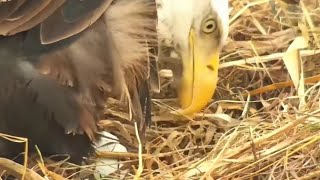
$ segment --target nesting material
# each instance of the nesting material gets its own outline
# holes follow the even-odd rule
[[[162,90],[160,94],[154,94],[153,105],[153,124],[147,133],[147,137],[142,139],[143,151],[139,154],[138,148],[139,144],[135,134],[134,124],[130,122],[125,105],[122,109],[116,100],[110,100],[109,105],[106,109],[106,119],[101,122],[100,126],[118,137],[122,144],[126,146],[128,152],[101,152],[100,157],[119,159],[122,166],[120,170],[109,175],[109,179],[123,177],[127,179],[141,178],[146,179],[249,179],[253,178],[266,179],[315,179],[320,176],[320,171],[318,167],[320,160],[320,82],[320,40],[320,13],[319,0],[284,1],[280,0],[230,0],[230,33],[228,42],[224,48],[221,57],[218,88],[212,101],[204,111],[191,118],[172,115],[170,111],[178,109],[175,91],[172,86],[171,71],[163,70]],[[48,163],[50,171],[67,178],[79,178],[82,171],[90,167],[84,167],[70,175],[66,174],[60,164]],[[138,171],[139,165],[139,157],[143,159],[143,172]],[[38,165],[29,167],[36,172]],[[164,69],[175,69],[169,66]]]

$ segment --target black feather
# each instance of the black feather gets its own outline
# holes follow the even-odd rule
[[[79,107],[72,95],[70,89],[61,86],[56,82],[41,75],[33,69],[32,65],[24,60],[14,59],[7,60],[1,59],[0,70],[0,132],[6,134],[22,137],[28,137],[30,151],[33,152],[36,144],[44,155],[51,155],[55,154],[70,155],[71,157],[70,161],[76,163],[80,163],[83,157],[88,156],[93,150],[89,138],[83,135],[65,134],[66,130],[76,129],[79,125]],[[0,156],[13,158],[24,151],[24,145],[20,143],[16,143],[0,138]],[[63,120],[63,127],[61,124]]]

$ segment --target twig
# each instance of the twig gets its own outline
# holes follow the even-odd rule
[[[134,123],[135,127],[136,136],[139,146],[139,166],[134,178],[136,180],[140,179],[140,177],[143,171],[143,164],[142,149],[142,144],[139,136],[139,132],[137,122]]]
[[[0,158],[0,170],[5,170],[7,171],[13,175],[17,177],[23,178],[23,174],[25,174],[24,179],[29,180],[44,180],[46,179],[40,176],[40,175],[33,171],[27,168],[22,165],[15,162],[11,160],[3,158]]]
[[[244,59],[236,60],[235,61],[227,62],[220,64],[219,69],[225,68],[233,66],[239,66],[247,64],[252,64],[257,62],[261,63],[268,62],[280,59],[284,56],[285,53],[276,53],[268,55],[264,56],[260,56],[258,62],[257,57],[253,57]],[[300,53],[301,57],[303,57],[315,55],[320,54],[320,49],[316,49],[318,50],[301,50]]]
[[[284,82],[276,83],[259,88],[248,92],[249,93],[244,93],[243,96],[245,97],[249,95],[253,96],[264,93],[269,92],[274,90],[291,86],[293,86],[293,82],[291,81],[288,81]],[[306,84],[310,83],[314,83],[320,81],[320,74],[307,78],[305,78],[304,83]]]

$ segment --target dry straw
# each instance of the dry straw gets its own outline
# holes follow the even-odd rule
[[[147,138],[142,140],[143,151],[139,153],[138,148],[141,144],[136,140],[134,124],[128,120],[128,115],[125,108],[121,109],[115,101],[110,102],[106,112],[106,120],[101,122],[101,126],[119,136],[121,140],[129,149],[128,153],[103,152],[99,156],[112,157],[122,160],[125,165],[117,172],[111,175],[108,179],[114,179],[123,176],[127,179],[133,179],[139,177],[143,179],[300,179],[317,179],[320,175],[320,93],[319,89],[320,65],[320,0],[301,0],[300,2],[293,0],[230,0],[230,33],[228,43],[222,52],[218,87],[212,102],[203,113],[199,113],[195,118],[179,117],[173,115],[169,112],[177,108],[174,89],[169,85],[172,80],[172,74],[166,70],[162,71],[163,77],[162,94],[155,94],[153,99],[154,111],[153,123],[147,134]],[[51,163],[48,169],[39,164],[40,169],[50,170],[57,174],[65,174],[64,168],[71,167],[58,168]],[[70,176],[64,176],[71,178],[79,177],[79,172]]]

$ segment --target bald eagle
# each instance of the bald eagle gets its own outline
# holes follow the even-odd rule
[[[91,143],[99,140],[99,130],[96,124],[102,117],[106,97],[128,97],[133,119],[138,120],[142,132],[148,124],[150,118],[150,106],[149,87],[154,90],[159,91],[155,60],[155,54],[158,45],[172,48],[180,56],[183,67],[183,72],[180,78],[179,97],[182,109],[177,112],[187,115],[200,111],[210,100],[216,88],[219,59],[219,53],[226,39],[228,31],[228,0],[159,0],[155,3],[150,0],[32,0],[14,0],[0,2],[0,76],[0,133],[29,138],[31,148],[37,145],[44,154],[70,154],[70,162],[80,163],[83,157],[89,156],[94,150]],[[0,138],[0,157],[13,157],[21,152],[23,148],[18,144]]]
[[[228,36],[228,23],[229,19],[228,0],[182,0],[157,0],[158,14],[158,29],[160,46],[170,49],[178,54],[182,63],[182,72],[181,77],[175,76],[179,79],[178,86],[178,94],[181,107],[177,113],[188,116],[200,111],[209,101],[212,97],[216,88],[218,77],[219,54]]]
[[[100,137],[97,122],[102,119],[106,99],[110,97],[121,98],[126,96],[130,104],[133,119],[139,120],[141,132],[149,122],[145,110],[150,100],[148,91],[149,63],[153,58],[152,49],[157,48],[156,31],[156,4],[151,0],[87,0],[83,1],[75,0],[12,0],[14,1],[0,1],[0,56],[0,133],[29,138],[29,150],[33,151],[36,145],[44,155],[66,154],[70,156],[70,162],[81,163],[83,157],[87,157],[94,153],[92,142],[99,141]],[[0,138],[0,157],[13,158],[24,150],[23,145]]]

